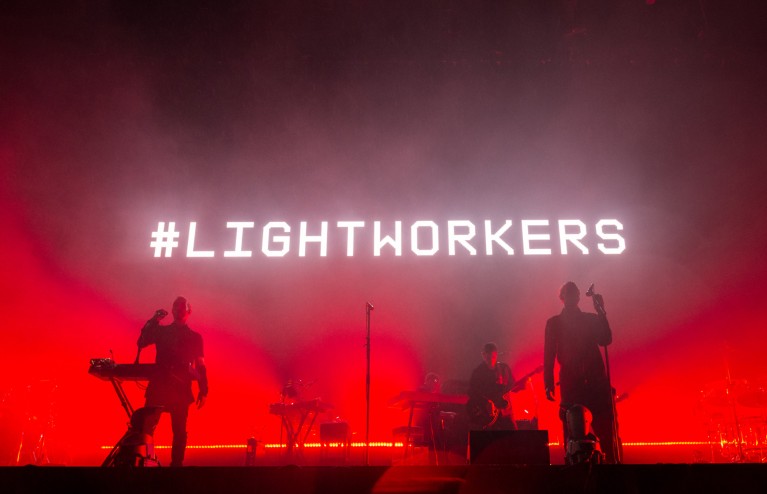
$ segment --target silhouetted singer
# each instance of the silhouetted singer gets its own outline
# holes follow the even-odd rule
[[[200,334],[190,329],[186,322],[192,310],[185,297],[178,297],[172,304],[173,323],[164,327],[158,323],[168,314],[164,309],[158,310],[142,329],[137,343],[139,351],[136,358],[137,364],[141,349],[153,344],[156,348],[156,357],[157,371],[148,384],[145,395],[146,399],[145,407],[162,406],[164,412],[170,413],[173,437],[171,456],[171,466],[182,466],[187,442],[187,423],[189,404],[196,402],[192,390],[192,382],[195,377],[200,388],[196,401],[198,409],[204,405],[208,394],[208,383],[203,351],[203,341]]]
[[[545,329],[544,362],[544,383],[547,400],[554,401],[555,388],[554,365],[556,359],[560,363],[559,381],[561,393],[560,408],[560,417],[563,422],[565,444],[568,444],[569,435],[565,416],[566,410],[575,405],[583,405],[591,411],[593,418],[593,429],[601,444],[607,463],[614,463],[615,459],[611,449],[613,415],[611,391],[602,356],[599,346],[609,345],[612,341],[612,334],[606,315],[582,312],[579,307],[580,291],[575,283],[567,282],[560,288],[559,297],[565,306],[561,313],[548,319]]]

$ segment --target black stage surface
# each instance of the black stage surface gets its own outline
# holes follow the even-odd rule
[[[765,492],[767,484],[767,464],[658,464],[654,465],[542,466],[498,465],[482,465],[439,467],[422,466],[320,467],[202,467],[138,469],[112,469],[89,467],[9,467],[0,469],[0,484],[4,493],[54,492],[155,493],[173,492],[178,494],[211,493],[377,493],[537,493],[608,492],[649,493]]]

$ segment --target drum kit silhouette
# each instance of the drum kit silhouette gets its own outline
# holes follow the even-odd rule
[[[67,460],[60,441],[56,440],[56,429],[59,387],[56,381],[43,379],[13,388],[0,390],[0,466],[67,464]]]
[[[711,447],[712,461],[725,461],[735,463],[745,462],[754,463],[767,463],[767,379],[734,379],[728,378],[708,383],[700,392],[700,404],[708,423],[708,436]]]

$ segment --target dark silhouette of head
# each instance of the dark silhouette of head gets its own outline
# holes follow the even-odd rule
[[[186,298],[180,296],[175,299],[173,303],[172,310],[173,317],[175,322],[185,323],[187,319],[191,313],[191,307]]]
[[[578,306],[580,299],[580,292],[576,284],[571,281],[569,281],[561,286],[559,293],[559,297],[565,306],[570,308]]]

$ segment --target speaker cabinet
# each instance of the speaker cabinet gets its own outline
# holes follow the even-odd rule
[[[517,430],[515,431],[469,431],[469,447],[468,456],[471,464],[515,464],[538,465],[550,465],[550,457],[548,443],[548,430]]]

